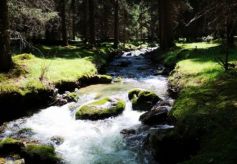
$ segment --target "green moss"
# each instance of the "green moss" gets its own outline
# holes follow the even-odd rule
[[[166,61],[177,63],[175,69],[171,74],[169,78],[170,83],[175,86],[180,88],[181,90],[171,112],[176,117],[177,121],[174,135],[184,138],[190,138],[195,139],[195,141],[199,146],[196,153],[186,158],[185,164],[214,163],[232,164],[236,163],[237,158],[236,157],[237,149],[235,145],[237,145],[237,126],[236,122],[237,114],[237,103],[236,99],[237,95],[237,76],[236,69],[228,72],[224,72],[222,67],[217,63],[216,59],[225,57],[221,47],[215,44],[208,44],[202,43],[200,44],[182,45],[178,45],[181,49],[185,49],[180,53],[176,53],[176,56]],[[230,49],[230,62],[236,64],[237,60],[236,49]],[[190,150],[186,150],[187,154]]]
[[[108,75],[97,75],[98,78],[102,81],[106,81],[111,82],[112,81],[112,77]]]
[[[160,99],[156,94],[152,92],[139,89],[134,89],[128,92],[128,96],[132,103],[133,109],[136,110],[147,111],[151,110],[151,109]]]
[[[8,155],[10,153],[21,153],[22,149],[23,149],[24,145],[21,141],[11,138],[6,138],[0,141],[0,154],[3,155]]]
[[[37,163],[35,164],[42,163],[56,163],[60,161],[60,159],[56,154],[54,147],[45,145],[30,144],[24,145],[23,142],[20,141],[15,139],[10,138],[6,138],[0,141],[0,155],[6,156],[13,155],[18,155],[23,158],[24,158],[26,163]]]
[[[42,145],[41,145],[30,144],[26,146],[24,152],[26,160],[26,162],[37,163],[45,162],[52,163],[56,163],[60,160],[57,156],[55,152],[55,150],[52,146]]]
[[[138,97],[139,93],[143,90],[139,89],[132,89],[134,90],[130,90],[128,93],[129,100],[133,100],[131,99]]]
[[[88,104],[84,105],[81,106],[76,113],[76,119],[92,119],[90,120],[104,119],[112,116],[116,116],[121,113],[125,108],[125,101],[119,99],[117,100],[106,97],[96,101],[92,102]]]
[[[6,138],[0,141],[0,147],[4,146],[5,145],[13,144],[17,144],[21,142],[17,140],[12,138]]]
[[[75,102],[79,100],[79,96],[77,92],[71,92],[67,94],[66,97],[68,100],[75,101]]]

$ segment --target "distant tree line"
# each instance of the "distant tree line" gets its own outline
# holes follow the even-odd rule
[[[181,37],[191,41],[196,40],[203,36],[211,35],[218,38],[222,38],[226,43],[227,48],[234,44],[234,36],[236,32],[237,4],[237,0],[148,0],[56,0],[0,0],[0,71],[8,71],[12,65],[10,47],[10,40],[19,39],[25,40],[29,42],[43,41],[46,43],[68,45],[68,41],[73,40],[81,40],[84,44],[94,47],[97,43],[104,42],[113,42],[116,49],[120,42],[125,43],[132,40],[137,40],[153,42],[158,42],[162,50],[167,50],[174,45],[174,41]]]

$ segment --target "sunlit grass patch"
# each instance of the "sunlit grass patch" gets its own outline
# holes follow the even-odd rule
[[[175,82],[179,87],[198,86],[202,85],[211,81],[215,80],[224,73],[224,68],[219,64],[218,59],[224,59],[225,55],[223,48],[217,43],[206,43],[202,42],[202,43],[177,44],[177,47],[163,55],[165,56],[164,62],[168,65],[176,65],[173,76],[170,76],[170,83]],[[234,49],[230,49],[230,62],[236,64],[237,58],[237,53]]]
[[[192,43],[178,43],[176,44],[177,46],[182,48],[185,49],[206,49],[219,46],[220,44],[221,43],[217,43],[209,42],[211,43],[205,42],[196,42]]]
[[[7,92],[17,92],[23,94],[39,89],[46,89],[55,84],[59,83],[63,81],[70,82],[76,81],[82,77],[87,76],[93,76],[98,72],[97,68],[106,63],[106,58],[108,57],[108,53],[112,51],[111,47],[105,46],[92,50],[81,47],[71,46],[66,47],[56,46],[41,46],[40,49],[43,52],[39,54],[19,54],[13,56],[13,60],[15,64],[15,68],[6,74],[0,73],[0,93]]]

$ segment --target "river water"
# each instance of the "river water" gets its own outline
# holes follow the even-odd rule
[[[99,85],[95,85],[80,89],[78,92],[80,98],[77,103],[71,103],[61,107],[57,107],[55,106],[44,109],[30,117],[19,119],[8,123],[5,132],[0,136],[2,137],[19,135],[22,129],[31,129],[31,131],[21,135],[21,137],[47,144],[53,144],[58,154],[64,159],[65,163],[72,164],[140,164],[151,163],[150,155],[145,153],[142,149],[141,138],[146,136],[142,132],[139,137],[130,138],[130,141],[124,139],[120,132],[124,129],[138,129],[141,125],[139,118],[142,112],[134,111],[132,110],[132,106],[128,99],[127,94],[130,89],[137,88],[147,89],[156,93],[163,99],[168,99],[167,92],[167,78],[163,76],[155,76],[154,71],[157,67],[152,64],[143,54],[147,51],[152,51],[153,49],[145,49],[143,50],[135,51],[124,53],[121,57],[116,57],[107,69],[107,73],[113,76],[117,80],[113,84]],[[105,96],[114,96],[126,100],[126,109],[120,116],[103,120],[95,121],[75,120],[75,110],[81,105],[90,101],[104,97]],[[57,138],[63,140],[62,143],[56,143],[51,138]]]

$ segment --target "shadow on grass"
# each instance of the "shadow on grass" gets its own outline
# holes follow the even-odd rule
[[[24,75],[28,72],[24,69],[25,68],[20,66],[20,65],[14,63],[13,67],[9,72],[5,73],[0,73],[0,83],[5,81],[9,79],[16,79],[23,75]]]
[[[201,62],[207,62],[211,61],[216,62],[219,58],[224,59],[225,55],[225,51],[222,45],[218,46],[203,49],[203,48],[198,49],[198,48],[189,49],[185,49],[178,47],[176,47],[173,51],[169,52],[166,55],[169,57],[166,57],[166,61],[168,64],[171,63],[176,63],[182,60],[187,59],[192,59],[192,61]],[[231,60],[236,60],[237,58],[237,53],[236,48],[233,48],[229,50],[230,55],[229,57],[231,62]]]
[[[37,53],[35,54],[37,57],[49,59],[56,58],[70,59],[79,58],[92,57],[96,57],[101,55],[105,55],[107,53],[111,51],[111,46],[107,45],[103,45],[103,46],[93,49],[90,49],[86,47],[82,46],[78,47],[79,46],[69,46],[65,47],[59,46],[38,46],[40,51],[43,52],[40,54],[41,53]],[[43,53],[43,56],[42,54]]]
[[[172,113],[177,119],[176,132],[179,135],[187,137],[187,136],[196,138],[196,140],[200,146],[200,150],[189,161],[184,163],[210,163],[208,162],[211,158],[214,161],[211,163],[235,163],[237,158],[236,156],[237,150],[236,146],[237,142],[237,98],[237,77],[237,73],[233,71],[233,72],[222,74],[216,81],[209,83],[203,84],[202,86],[185,88],[181,93],[174,106]]]

